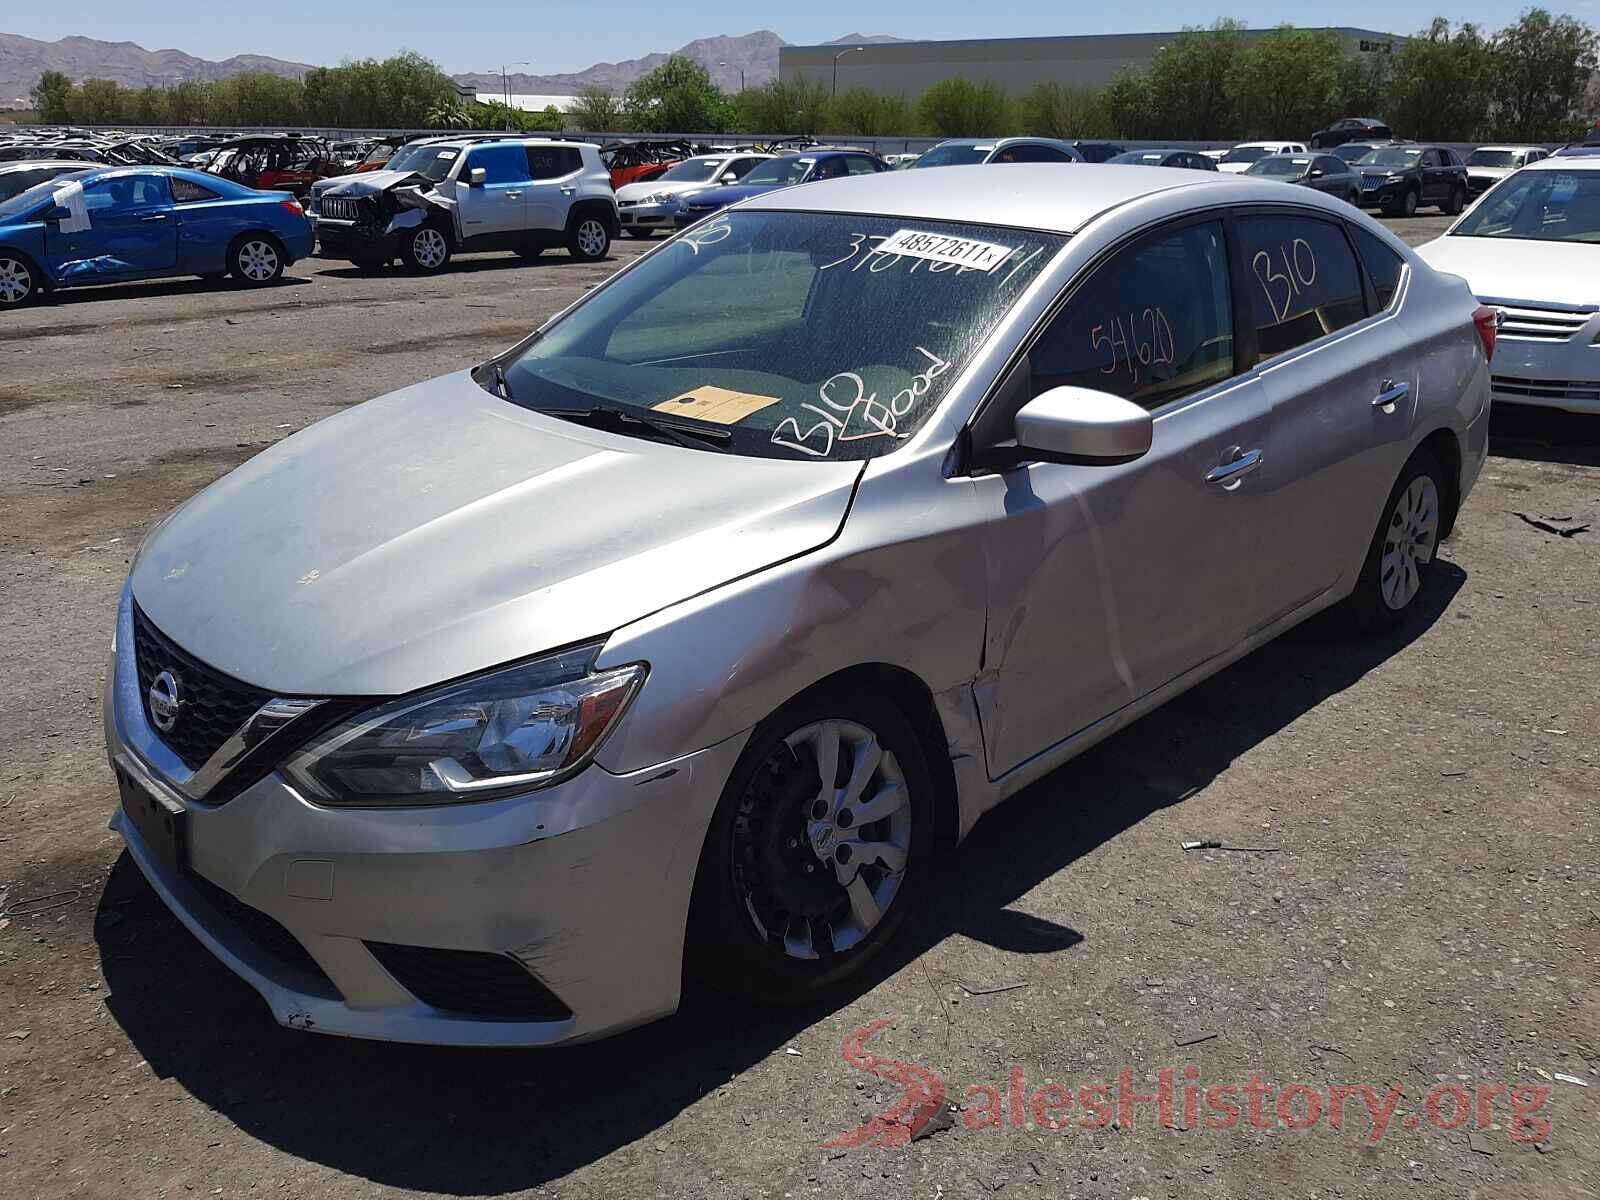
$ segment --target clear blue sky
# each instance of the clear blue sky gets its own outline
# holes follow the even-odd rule
[[[507,59],[531,59],[530,74],[563,72],[680,46],[694,38],[769,28],[790,42],[818,42],[852,33],[887,33],[910,38],[1024,36],[1169,30],[1227,15],[1257,27],[1282,23],[1344,25],[1408,34],[1426,25],[1436,13],[1497,28],[1527,6],[1522,0],[1351,0],[1328,7],[1277,3],[1232,3],[1219,7],[1161,0],[1136,6],[1017,0],[996,6],[941,0],[896,0],[871,5],[824,0],[766,6],[731,0],[699,0],[691,5],[623,0],[478,0],[454,6],[431,0],[282,0],[248,6],[248,19],[233,19],[232,4],[192,0],[75,0],[70,5],[15,1],[0,18],[0,31],[47,39],[76,34],[114,41],[133,41],[151,49],[174,48],[214,60],[249,51],[305,62],[332,64],[346,57],[383,56],[403,48],[420,50],[453,72],[491,70]],[[1558,0],[1545,6],[1600,25],[1600,0]]]

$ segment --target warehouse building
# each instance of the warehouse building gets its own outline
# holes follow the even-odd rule
[[[996,83],[1014,95],[1047,81],[1082,87],[1104,87],[1123,67],[1148,68],[1157,52],[1179,33],[1143,33],[1072,36],[866,43],[857,48],[847,44],[785,45],[779,49],[779,76],[787,82],[805,78],[833,87],[836,72],[839,92],[855,87],[916,96],[933,84],[952,77]],[[1354,54],[1390,53],[1406,40],[1393,34],[1354,28],[1331,29]],[[1271,30],[1246,30],[1241,35],[1248,42]]]

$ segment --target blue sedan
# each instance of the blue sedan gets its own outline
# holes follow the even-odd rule
[[[209,278],[229,275],[245,286],[262,286],[278,281],[286,266],[312,253],[313,232],[298,200],[288,193],[256,191],[202,172],[170,167],[93,168],[46,181],[0,204],[0,309],[22,305],[42,291],[75,286],[192,275]]]
[[[676,219],[679,228],[689,225],[727,206],[756,195],[801,183],[851,175],[872,174],[891,169],[888,165],[874,155],[858,150],[810,150],[769,159],[753,169],[738,183],[697,192],[685,202]]]

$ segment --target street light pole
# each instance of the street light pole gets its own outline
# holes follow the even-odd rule
[[[745,79],[745,69],[742,67],[737,67],[740,78],[740,93],[744,91],[746,86]],[[733,64],[725,62],[718,62],[718,67],[728,67]]]
[[[837,94],[837,79],[838,63],[840,58],[849,53],[862,51],[866,48],[862,46],[854,46],[836,53],[833,57],[832,90],[832,94],[835,98]]]
[[[503,105],[506,109],[507,128],[510,129],[510,103],[509,99],[508,70],[509,66],[532,65],[530,60],[524,60],[502,65],[502,97]]]

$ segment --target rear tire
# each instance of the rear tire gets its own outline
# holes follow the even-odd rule
[[[1441,210],[1445,215],[1452,216],[1460,215],[1465,206],[1465,190],[1458,186],[1451,190],[1449,198],[1445,204],[1441,206]]]
[[[281,244],[269,234],[253,233],[241,236],[234,242],[229,253],[229,274],[239,283],[248,287],[263,287],[276,283],[282,276],[285,265],[285,256]]]
[[[709,827],[696,875],[686,951],[690,972],[724,993],[767,1004],[804,1004],[856,980],[891,940],[927,885],[934,841],[933,779],[921,741],[903,711],[883,696],[855,689],[825,689],[787,705],[758,726],[730,776]],[[822,780],[830,743],[835,766],[826,784]]]
[[[1442,529],[1448,528],[1442,506],[1449,492],[1444,471],[1438,459],[1427,449],[1419,449],[1405,465],[1389,496],[1352,594],[1343,603],[1343,613],[1358,630],[1368,633],[1382,633],[1401,625],[1417,608],[1417,600],[1431,574]]]
[[[571,256],[582,261],[599,261],[605,257],[610,247],[610,234],[604,222],[597,217],[580,213],[573,220],[568,231],[567,243]]]
[[[420,274],[437,274],[448,266],[452,253],[449,237],[437,225],[423,224],[412,229],[403,236],[400,244],[401,256],[406,265],[412,272]]]
[[[19,255],[7,252],[0,252],[0,308],[19,308],[27,304],[39,294],[41,287],[40,275],[28,260]]]

